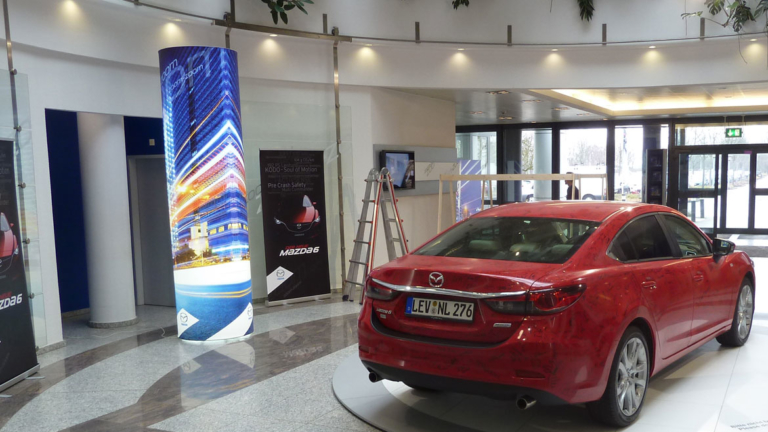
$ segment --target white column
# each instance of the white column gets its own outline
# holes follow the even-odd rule
[[[548,129],[535,130],[534,139],[534,174],[552,174],[552,131]],[[547,201],[552,199],[551,188],[552,182],[549,180],[538,180],[534,182],[534,195],[535,201]]]
[[[81,170],[90,309],[91,314],[89,325],[96,327],[116,327],[134,324],[137,320],[135,304],[127,173],[123,116],[77,113]]]

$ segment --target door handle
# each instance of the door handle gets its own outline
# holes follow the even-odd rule
[[[645,281],[641,283],[641,285],[643,288],[647,288],[652,290],[657,288],[655,281]]]

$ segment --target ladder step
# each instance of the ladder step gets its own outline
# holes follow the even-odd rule
[[[392,241],[395,242],[401,242],[401,239],[397,238],[393,238]]]
[[[369,224],[373,222],[374,221],[364,220],[358,220],[359,223],[369,223]]]
[[[354,240],[355,243],[358,243],[370,245],[370,242],[363,241],[359,240]]]
[[[394,218],[386,218],[385,220],[388,222],[395,222],[398,220]]]
[[[352,263],[362,265],[366,265],[369,263],[350,259],[349,262]]]
[[[354,281],[346,280],[345,279],[345,283],[348,283],[359,286],[364,287],[364,284],[359,283]]]
[[[375,202],[375,200],[367,199],[365,199],[361,201],[365,202]]]

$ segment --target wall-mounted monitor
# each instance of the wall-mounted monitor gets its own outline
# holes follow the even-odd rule
[[[393,185],[395,189],[415,189],[415,163],[414,152],[404,151],[392,151],[382,150],[379,155],[380,169],[385,167],[389,170]]]

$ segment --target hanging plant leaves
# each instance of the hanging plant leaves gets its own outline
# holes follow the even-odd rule
[[[580,12],[580,16],[582,20],[591,21],[593,16],[594,10],[593,0],[577,0]]]
[[[305,14],[309,14],[304,7],[305,4],[314,4],[313,0],[260,0],[269,7],[273,22],[277,25],[281,20],[284,24],[288,24],[288,16],[287,12],[297,8]]]
[[[459,6],[463,5],[467,7],[469,6],[469,0],[453,0],[452,3],[454,10],[456,10],[460,7]]]
[[[716,15],[721,12],[726,5],[726,0],[706,0],[705,4],[712,15]]]

